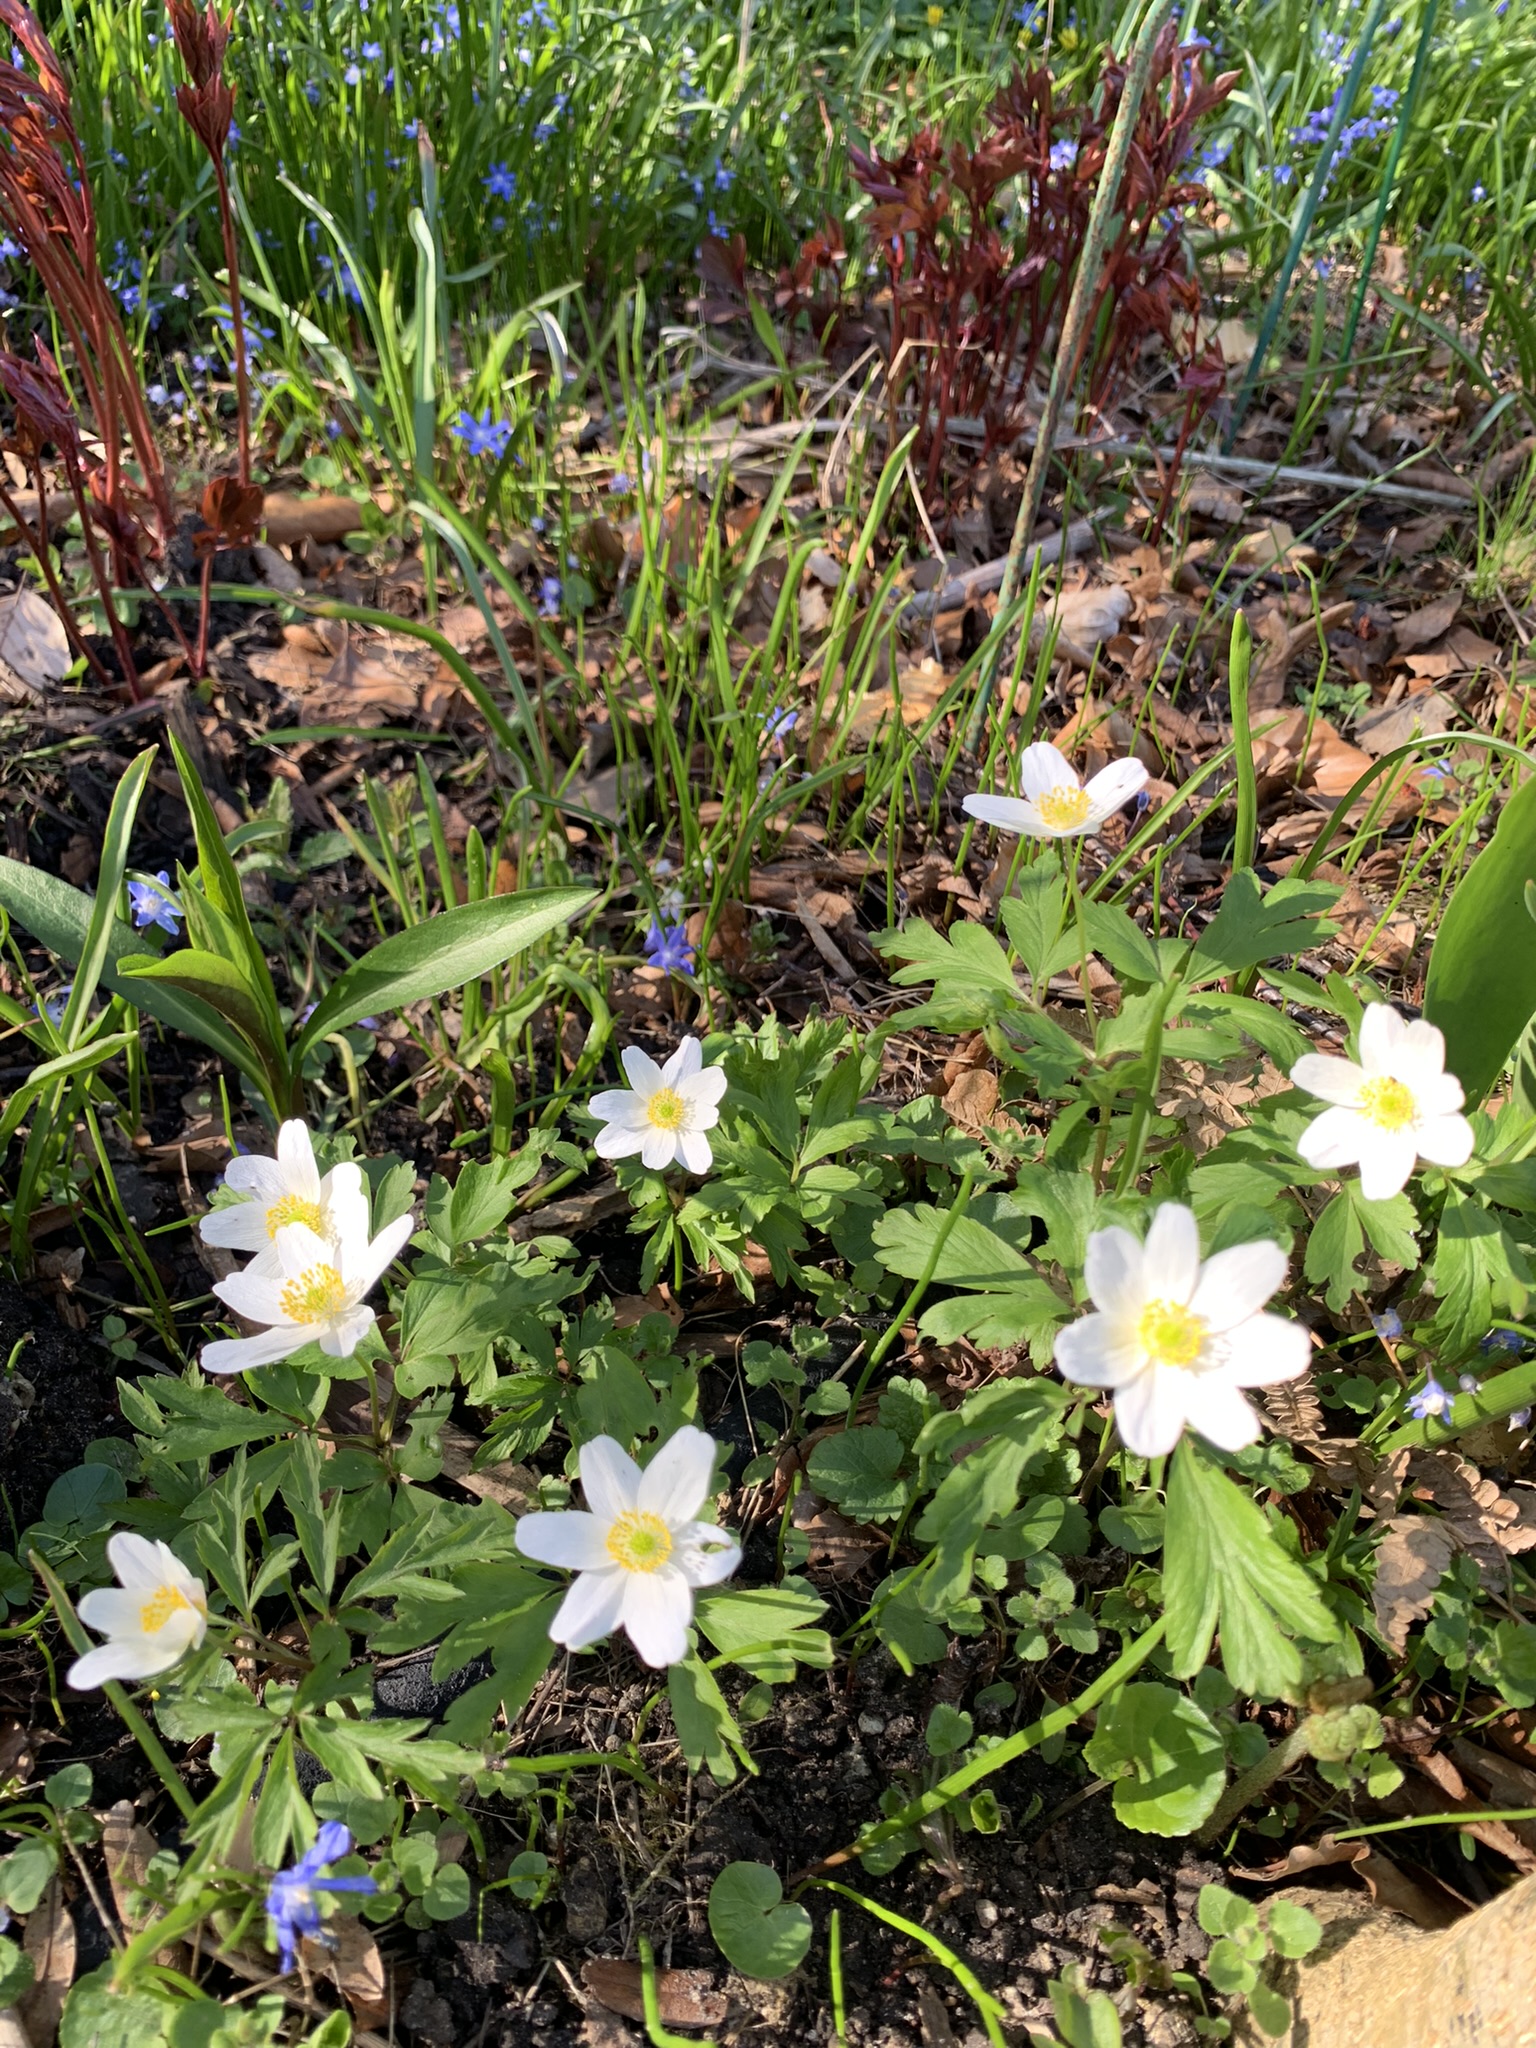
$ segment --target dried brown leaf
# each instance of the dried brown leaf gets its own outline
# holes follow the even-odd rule
[[[34,1968],[34,1983],[19,2002],[19,2011],[33,2048],[47,2048],[55,2038],[66,1994],[75,1975],[77,1945],[75,1925],[67,1910],[57,1876],[49,1884],[37,1907],[28,1915],[23,1947]]]
[[[1377,1552],[1376,1573],[1372,1591],[1372,1608],[1385,1640],[1399,1655],[1405,1651],[1409,1626],[1429,1613],[1435,1592],[1454,1554],[1455,1544],[1449,1530],[1439,1522],[1416,1515],[1389,1520]]]
[[[1495,1482],[1482,1476],[1477,1467],[1448,1446],[1415,1454],[1409,1467],[1414,1496],[1438,1506],[1449,1536],[1487,1571],[1501,1565],[1501,1555],[1518,1554],[1536,1545],[1536,1496],[1524,1488],[1517,1499],[1504,1496]]]
[[[885,1540],[875,1533],[848,1520],[824,1503],[808,1488],[803,1487],[795,1499],[792,1515],[793,1526],[804,1531],[809,1539],[808,1562],[825,1564],[836,1581],[854,1578],[871,1559],[885,1549]]]
[[[1455,623],[1462,602],[1460,592],[1452,592],[1408,614],[1393,625],[1393,637],[1396,653],[1405,654],[1419,650],[1440,639]]]
[[[384,1964],[373,1937],[356,1918],[340,1913],[326,1924],[324,1942],[306,1939],[302,1943],[302,1956],[313,1974],[334,1980],[348,2002],[358,2026],[368,2028],[389,2018],[391,2002]]]
[[[1277,1434],[1292,1441],[1310,1443],[1321,1437],[1323,1422],[1321,1406],[1309,1371],[1301,1380],[1291,1383],[1281,1383],[1264,1390],[1263,1401],[1270,1421]]]
[[[659,1969],[654,1980],[661,2020],[665,2026],[705,2027],[723,2024],[727,2015],[728,1999],[716,1989],[714,1975],[705,1969]],[[637,2021],[645,2020],[641,1969],[638,1962],[596,1958],[582,1966],[582,1982],[603,2007]]]

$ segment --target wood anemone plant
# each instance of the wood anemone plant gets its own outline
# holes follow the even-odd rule
[[[71,375],[78,378],[103,454],[99,481],[93,479],[92,496],[114,516],[106,524],[119,584],[129,580],[134,551],[124,552],[125,538],[140,531],[126,476],[125,448],[137,466],[137,482],[152,514],[154,552],[162,554],[175,528],[170,495],[139,372],[99,261],[97,220],[83,152],[72,118],[68,81],[42,26],[23,0],[0,0],[0,31],[7,31],[12,55],[31,62],[0,62],[0,229],[11,234],[35,270],[70,353]]]
[[[991,104],[987,132],[973,145],[945,141],[938,127],[924,128],[898,157],[851,151],[852,174],[874,202],[866,222],[890,284],[889,364],[891,409],[908,393],[917,410],[930,490],[938,485],[948,422],[962,417],[983,423],[986,454],[1012,441],[1022,431],[1031,379],[1060,330],[1126,78],[1126,66],[1107,53],[1095,94],[1083,106],[1058,104],[1048,69],[1019,70]],[[1186,371],[1196,358],[1200,289],[1181,222],[1182,210],[1204,198],[1204,186],[1185,174],[1199,123],[1232,92],[1238,73],[1205,76],[1202,45],[1180,45],[1171,23],[1158,39],[1125,170],[1114,237],[1107,248],[1087,336],[1083,403],[1092,411],[1112,404],[1143,344],[1157,336],[1173,357],[1186,350]],[[1198,398],[1210,382],[1202,373],[1186,388]]]
[[[225,159],[233,115],[235,91],[224,75],[224,60],[234,16],[221,17],[212,0],[200,12],[191,0],[166,0],[175,43],[190,80],[176,90],[177,107],[207,151],[214,174],[229,293],[237,400],[238,482],[242,488],[251,485],[249,375],[238,264],[238,248]]]

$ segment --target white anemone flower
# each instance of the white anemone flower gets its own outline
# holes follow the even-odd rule
[[[631,1088],[599,1092],[590,1102],[591,1113],[605,1120],[594,1144],[600,1158],[616,1159],[639,1154],[646,1169],[660,1170],[679,1160],[690,1173],[705,1174],[712,1164],[712,1149],[705,1133],[719,1122],[718,1104],[727,1087],[726,1075],[720,1067],[704,1067],[700,1042],[689,1035],[661,1068],[639,1048],[627,1047],[620,1057]]]
[[[258,1256],[254,1270],[277,1272],[276,1233],[286,1225],[300,1222],[320,1238],[339,1240],[367,1233],[368,1199],[360,1167],[354,1162],[343,1162],[320,1176],[309,1131],[301,1119],[285,1121],[278,1131],[275,1157],[241,1155],[232,1159],[225,1172],[224,1185],[242,1197],[239,1202],[210,1210],[198,1222],[205,1243]]]
[[[738,1567],[742,1551],[732,1534],[697,1518],[709,1497],[716,1454],[715,1439],[696,1427],[684,1426],[662,1445],[643,1472],[612,1437],[600,1436],[581,1446],[578,1463],[588,1510],[529,1514],[517,1521],[515,1542],[526,1557],[578,1572],[550,1627],[551,1639],[571,1649],[587,1648],[622,1626],[643,1661],[656,1669],[685,1658],[695,1589],[722,1582]]]
[[[1300,1058],[1289,1077],[1294,1085],[1332,1104],[1307,1127],[1296,1147],[1303,1160],[1320,1171],[1358,1164],[1362,1195],[1368,1200],[1384,1200],[1401,1192],[1420,1159],[1446,1168],[1465,1165],[1475,1143],[1471,1123],[1460,1113],[1465,1097],[1458,1079],[1444,1070],[1445,1046],[1441,1030],[1423,1020],[1406,1021],[1392,1005],[1377,1002],[1366,1009],[1358,1034],[1359,1062],[1313,1053]]]
[[[1307,1369],[1312,1346],[1303,1325],[1262,1311],[1286,1275],[1286,1256],[1278,1245],[1265,1239],[1221,1251],[1202,1264],[1195,1216],[1181,1204],[1162,1204],[1156,1211],[1144,1243],[1118,1225],[1089,1235],[1084,1277],[1096,1310],[1063,1329],[1055,1341],[1054,1363],[1070,1382],[1112,1390],[1116,1423],[1125,1446],[1141,1457],[1170,1453],[1186,1425],[1222,1449],[1237,1450],[1259,1439],[1261,1419],[1240,1390],[1297,1378]]]
[[[136,1681],[163,1673],[203,1642],[208,1623],[206,1591],[203,1582],[193,1576],[167,1544],[121,1530],[108,1539],[107,1554],[120,1586],[92,1588],[79,1600],[80,1619],[109,1639],[79,1658],[66,1674],[70,1685],[82,1691],[111,1680]]]
[[[341,1239],[323,1239],[302,1222],[280,1227],[275,1239],[275,1270],[259,1271],[261,1260],[217,1283],[212,1291],[249,1322],[270,1326],[254,1336],[217,1340],[204,1346],[200,1360],[203,1371],[216,1374],[243,1371],[281,1361],[313,1341],[331,1357],[349,1358],[376,1319],[365,1298],[407,1242],[414,1228],[414,1216],[407,1212],[369,1241],[365,1219],[362,1230]]]
[[[1051,839],[1083,836],[1094,832],[1116,811],[1141,792],[1148,780],[1148,769],[1134,757],[1113,762],[1084,784],[1061,752],[1047,741],[1029,745],[1019,758],[1020,798],[998,795],[966,796],[962,809],[982,822],[1014,834]]]

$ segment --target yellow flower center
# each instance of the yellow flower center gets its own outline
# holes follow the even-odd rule
[[[938,5],[930,5],[926,11],[927,24],[931,27],[937,27],[941,23],[943,16],[943,8]]]
[[[630,1510],[618,1517],[611,1526],[606,1539],[606,1548],[614,1561],[627,1570],[652,1574],[666,1563],[674,1549],[672,1535],[666,1524],[657,1515]]]
[[[269,1239],[274,1239],[279,1229],[287,1225],[296,1223],[303,1224],[317,1235],[324,1235],[324,1218],[319,1204],[293,1193],[282,1197],[267,1209],[266,1222]]]
[[[1416,1116],[1416,1102],[1412,1091],[1404,1082],[1385,1076],[1367,1080],[1360,1091],[1358,1109],[1368,1120],[1386,1132],[1397,1132],[1413,1124]]]
[[[647,1121],[655,1128],[667,1131],[674,1131],[680,1128],[685,1120],[687,1112],[686,1104],[678,1093],[669,1087],[663,1087],[650,1096],[646,1103]]]
[[[337,1268],[323,1263],[307,1269],[283,1288],[279,1298],[282,1314],[296,1324],[315,1324],[340,1313],[348,1304],[348,1291]]]
[[[140,1609],[140,1628],[145,1635],[154,1635],[161,1631],[176,1612],[192,1609],[192,1602],[179,1589],[166,1585],[158,1588]]]
[[[1155,1365],[1191,1369],[1198,1363],[1206,1340],[1208,1326],[1205,1320],[1180,1304],[1158,1299],[1148,1303],[1142,1311],[1137,1332],[1140,1344]]]
[[[1043,822],[1054,831],[1068,832],[1082,828],[1090,814],[1091,804],[1086,788],[1078,786],[1056,785],[1035,799],[1035,807]]]

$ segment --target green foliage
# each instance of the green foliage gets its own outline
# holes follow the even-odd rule
[[[802,1963],[810,1944],[812,1929],[809,1913],[798,1903],[783,1901],[781,1881],[773,1871],[759,1863],[739,1861],[727,1865],[713,1882],[708,1903],[710,1933],[726,1959],[745,1976],[771,1980],[788,1976]]]
[[[1212,1813],[1227,1781],[1223,1737],[1207,1714],[1193,1700],[1165,1685],[1137,1682],[1122,1689],[1101,1713],[1084,1758],[1096,1775],[1114,1780],[1113,1802],[1118,1818],[1137,1831],[1169,1836],[1193,1833]]]
[[[1536,786],[1527,780],[1506,802],[1493,836],[1452,893],[1436,935],[1425,992],[1425,1016],[1445,1034],[1447,1069],[1459,1078],[1470,1102],[1478,1102],[1488,1092],[1536,1011],[1536,949],[1529,944],[1529,891],[1536,878]]]

